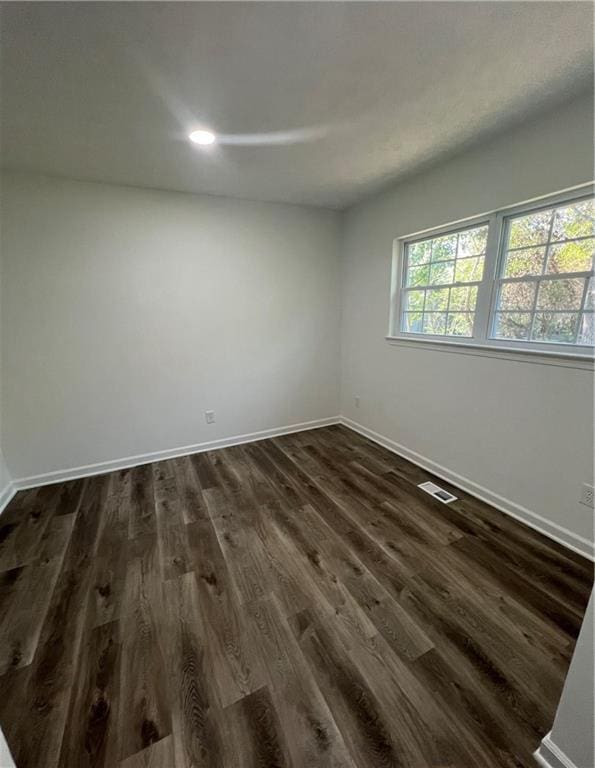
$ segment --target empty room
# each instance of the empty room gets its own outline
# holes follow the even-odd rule
[[[0,768],[594,768],[594,356],[595,334],[594,7],[591,2],[1,2],[0,13]]]

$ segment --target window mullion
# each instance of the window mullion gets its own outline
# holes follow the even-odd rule
[[[563,280],[574,279],[587,279],[592,275],[592,271],[556,273],[529,275],[523,275],[519,277],[511,277],[499,278],[498,282],[503,284],[524,283],[534,282]]]
[[[485,341],[489,336],[489,326],[491,311],[491,303],[493,299],[493,291],[496,275],[501,226],[503,222],[502,218],[497,215],[492,215],[488,222],[488,234],[485,253],[483,278],[478,286],[478,290],[473,333],[474,338]]]
[[[585,316],[586,308],[586,303],[589,290],[590,279],[586,278],[584,282],[583,293],[581,301],[581,305],[580,309],[578,313],[578,321],[575,330],[574,339],[574,343],[577,345],[581,327]]]
[[[534,248],[536,249],[550,245],[556,245],[568,243],[575,243],[587,240],[592,239],[592,234],[574,238],[565,238],[561,240],[554,240],[535,243],[528,245],[517,246],[517,247],[507,249],[507,254]]]
[[[406,292],[402,284],[399,289],[400,302],[400,306],[398,315],[398,319],[399,327],[403,326],[405,318],[406,306]],[[405,279],[405,275],[403,275],[403,283]]]
[[[533,303],[531,311],[531,321],[529,329],[528,339],[526,340],[531,341],[533,338],[533,334],[535,325],[535,321],[537,312],[537,301],[541,284],[541,280],[537,280],[535,287],[535,294],[533,299]]]
[[[590,283],[591,275],[585,277],[585,279],[582,298],[581,301],[580,313],[582,317],[582,315],[586,310],[586,306],[587,298],[589,291],[589,287]]]
[[[548,231],[548,236],[547,241],[545,245],[545,251],[541,274],[545,275],[547,270],[551,244],[553,231],[554,222],[556,217],[556,207],[552,211],[551,218]]]

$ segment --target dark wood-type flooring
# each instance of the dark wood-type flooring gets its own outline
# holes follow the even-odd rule
[[[173,768],[274,767],[445,768],[534,766],[531,754],[551,725],[592,583],[593,564],[464,493],[453,505],[442,505],[415,487],[431,475],[339,425],[20,492],[0,519],[0,723],[19,768]]]

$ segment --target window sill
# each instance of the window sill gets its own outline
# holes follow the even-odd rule
[[[495,345],[409,337],[403,336],[385,336],[388,343],[392,345],[467,355],[493,358],[532,364],[551,365],[590,371],[595,370],[595,361],[593,357],[585,354],[544,350],[540,349],[530,350]]]

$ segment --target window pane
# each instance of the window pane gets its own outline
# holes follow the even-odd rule
[[[498,338],[517,339],[519,340],[528,339],[531,325],[531,313],[513,313],[497,313],[494,336]]]
[[[585,280],[580,278],[565,280],[545,280],[540,282],[537,300],[537,308],[547,310],[565,310],[580,309],[584,290]]]
[[[457,287],[451,289],[449,310],[453,311],[474,311],[475,309],[477,298],[477,286],[469,286],[467,287]]]
[[[405,282],[402,298],[403,315],[401,320],[403,331],[436,335],[472,336],[478,290],[476,285],[455,285],[455,283],[480,283],[483,277],[486,250],[489,228],[487,224],[406,245]]]
[[[471,337],[473,334],[473,313],[461,312],[463,313],[453,313],[449,312],[447,317],[446,335]]]
[[[421,333],[423,329],[423,314],[420,312],[410,313],[404,313],[403,317],[404,319],[403,324],[403,328],[405,332],[417,333]]]
[[[485,253],[487,243],[488,229],[488,225],[484,226],[462,232],[459,235],[459,241],[458,245],[457,258],[462,258],[481,254]]]
[[[484,257],[475,257],[471,258],[459,259],[456,261],[455,278],[455,282],[480,282],[483,276]]]
[[[595,236],[595,213],[593,200],[589,199],[581,202],[558,208],[555,214],[552,235],[552,240],[559,240],[583,237],[591,237]]]
[[[454,276],[454,264],[453,260],[448,262],[444,262],[431,265],[431,268],[429,284],[434,285],[448,284],[453,282]]]
[[[537,313],[534,320],[532,339],[538,341],[574,343],[575,335],[579,317],[578,313],[555,313],[548,312],[544,313]]]
[[[407,272],[407,286],[426,285],[429,283],[430,266],[422,266],[420,267],[411,267]]]
[[[445,331],[445,327],[446,313],[429,312],[431,313],[424,313],[423,320],[423,332],[425,333],[437,335],[444,335]]]
[[[595,240],[591,239],[563,243],[550,246],[546,271],[549,273],[558,274],[572,272],[591,271],[593,263],[593,258],[595,251]]]
[[[494,333],[497,337],[527,339],[531,341],[574,344],[592,336],[591,317],[582,318],[579,312],[593,308],[594,297],[592,292],[585,293],[586,277],[568,277],[576,273],[592,273],[595,260],[595,209],[593,199],[559,205],[551,208],[510,219],[508,223],[508,241],[500,276],[501,280],[517,278],[538,278],[500,284]]]
[[[550,209],[515,218],[510,221],[508,248],[520,248],[528,246],[541,244],[547,242],[552,215],[553,211]]]
[[[407,291],[405,294],[405,305],[404,307],[405,311],[423,311],[424,305],[424,299],[425,291],[414,290],[412,291]]]
[[[506,283],[501,286],[498,307],[499,309],[512,310],[532,310],[535,298],[536,282],[515,282],[513,283]]]
[[[442,289],[431,289],[426,291],[426,297],[425,310],[427,311],[446,310],[448,306],[449,290],[447,287]]]
[[[430,259],[432,244],[431,240],[427,240],[422,242],[410,244],[407,249],[408,262],[410,266],[415,266],[421,264],[428,263]]]
[[[578,343],[586,345],[595,345],[595,317],[594,313],[590,312],[584,314],[581,321],[581,327],[579,333]]]
[[[589,285],[585,301],[585,309],[591,310],[595,310],[595,278],[591,277],[589,281]]]
[[[437,238],[432,241],[432,254],[431,258],[432,262],[436,262],[450,260],[455,258],[457,247],[457,242],[458,234],[453,234]]]
[[[531,248],[511,251],[507,252],[504,272],[503,277],[521,277],[527,275],[536,275],[542,273],[546,250],[545,246],[538,248]]]

